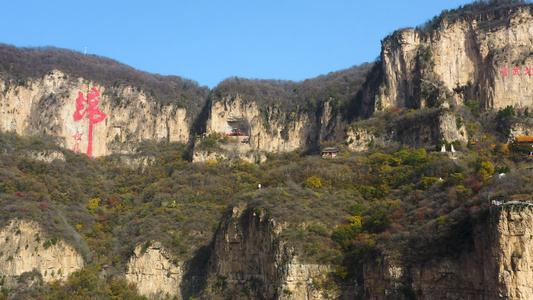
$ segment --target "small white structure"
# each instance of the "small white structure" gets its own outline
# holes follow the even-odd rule
[[[452,153],[456,152],[452,144],[451,146],[451,151]]]
[[[441,150],[441,152],[446,152],[446,148],[445,145],[442,145]]]

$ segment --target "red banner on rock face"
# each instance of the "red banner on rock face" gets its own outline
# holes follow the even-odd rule
[[[90,89],[94,92],[87,92],[87,100],[80,90],[79,95],[76,101],[76,111],[74,114],[74,120],[78,121],[84,118],[89,119],[89,125],[88,144],[87,155],[92,157],[92,150],[93,128],[94,124],[96,124],[104,120],[106,116],[105,113],[100,111],[98,106],[100,101],[96,98],[100,96],[100,95],[97,89],[93,87]],[[79,138],[81,141],[81,134]]]

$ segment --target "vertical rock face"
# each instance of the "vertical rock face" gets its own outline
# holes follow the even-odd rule
[[[500,234],[498,241],[499,249],[494,244],[493,249],[497,255],[496,265],[499,294],[508,299],[533,299],[533,286],[532,282],[533,274],[533,250],[531,247],[533,236],[533,213],[530,209],[526,209],[520,212],[511,212],[505,211],[501,213],[501,217],[497,227]]]
[[[418,36],[413,29],[405,29],[394,33],[394,35],[386,38],[383,42],[382,49],[382,65],[386,83],[389,91],[388,96],[383,96],[381,100],[383,107],[397,106],[401,108],[409,105],[408,101],[415,95],[412,86],[413,73],[415,65],[414,60],[420,40]]]
[[[300,300],[327,299],[336,299],[336,292],[329,294],[321,290],[320,283],[322,281],[326,278],[327,274],[332,271],[330,266],[315,264],[308,264],[290,263],[286,265],[285,281],[282,286],[282,295],[279,299],[296,299]],[[283,293],[283,290],[290,292]]]
[[[225,134],[231,133],[233,129],[238,129],[249,137],[250,143],[242,145],[251,149],[269,152],[282,152],[294,150],[306,144],[306,139],[309,134],[311,122],[306,116],[302,116],[297,120],[288,124],[283,122],[269,121],[263,116],[255,102],[247,101],[239,96],[232,99],[228,97],[220,101],[215,102],[211,108],[210,118],[207,123],[207,134],[218,132]],[[268,112],[266,113],[270,115],[276,112]]]
[[[266,217],[264,213],[250,211],[238,207],[234,207],[227,223],[216,235],[213,254],[211,261],[210,273],[223,281],[219,287],[229,294],[237,294],[241,292],[252,293],[259,297],[286,299],[328,299],[329,295],[322,293],[316,283],[322,281],[330,270],[330,266],[324,265],[299,263],[291,248],[286,247],[283,241],[279,241],[278,236],[283,228],[273,220]]]
[[[177,266],[173,260],[173,256],[162,248],[160,242],[156,242],[152,245],[144,248],[140,245],[136,248],[129,262],[126,274],[126,279],[131,283],[135,284],[139,293],[150,298],[159,298],[163,299],[177,297],[181,299],[183,298],[180,291],[180,287],[184,273],[181,266]]]
[[[253,288],[257,293],[271,298],[277,290],[281,280],[278,276],[282,254],[281,247],[274,247],[275,237],[274,230],[275,224],[268,220],[261,220],[261,215],[249,213],[240,207],[234,207],[225,227],[216,235],[211,267],[211,272],[224,279],[224,288],[236,294],[248,285],[254,284]]]
[[[55,69],[40,79],[28,80],[27,84],[20,86],[7,86],[5,81],[0,81],[0,108],[0,130],[7,131],[13,131],[21,135],[34,135],[51,134],[59,137],[61,146],[70,149],[75,149],[78,142],[73,136],[77,133],[81,134],[78,149],[83,153],[87,153],[89,129],[89,119],[85,118],[76,121],[74,117],[78,92],[82,92],[86,98],[90,88],[95,87],[100,92],[98,109],[106,115],[105,119],[93,125],[93,156],[100,156],[115,153],[130,153],[140,141],[149,139],[164,140],[175,142],[188,142],[192,116],[187,116],[186,110],[175,105],[160,106],[152,97],[136,87],[129,86],[117,87],[108,87],[80,78],[71,78],[67,75]],[[106,89],[113,89],[112,93],[106,93]]]
[[[12,220],[9,224],[0,231],[0,269],[7,279],[7,284],[15,284],[15,278],[27,272],[31,272],[36,270],[42,275],[43,281],[48,282],[56,280],[66,280],[70,274],[84,266],[84,262],[82,256],[72,247],[61,240],[51,239],[43,232],[38,224],[34,222],[19,220]]]
[[[531,247],[531,241],[533,237],[533,213],[530,208],[519,211],[493,211],[486,223],[476,225],[474,229],[474,248],[469,251],[462,252],[456,258],[442,258],[436,257],[420,265],[404,266],[391,263],[386,260],[380,265],[368,265],[364,272],[364,291],[374,299],[386,299],[391,298],[408,299],[410,295],[417,295],[424,299],[533,299],[533,285],[531,281],[533,277],[533,253]]]
[[[235,154],[248,161],[263,161],[265,152],[284,152],[293,151],[297,149],[317,146],[322,142],[328,140],[343,140],[345,133],[341,128],[342,122],[340,116],[332,113],[333,110],[327,101],[318,111],[311,113],[284,112],[276,108],[260,109],[257,103],[240,95],[234,96],[230,95],[214,103],[210,109],[210,115],[207,121],[206,130],[206,135],[219,133],[226,137],[234,130],[238,130],[246,136],[240,137],[230,137],[228,143],[218,145],[227,153],[207,153],[201,150],[195,150],[194,161],[221,158],[229,158]]]
[[[385,88],[379,90],[376,100],[384,107],[392,106],[403,107],[422,107],[428,105],[421,88],[425,84],[439,84],[460,104],[472,99],[478,101],[485,107],[503,108],[508,105],[521,108],[533,105],[532,76],[527,73],[527,68],[533,64],[530,54],[533,43],[533,19],[529,6],[524,6],[485,14],[478,16],[466,16],[457,20],[444,19],[438,24],[438,28],[429,32],[422,33],[411,28],[400,30],[384,39],[382,45],[382,66]],[[518,75],[513,75],[513,67],[518,67]],[[504,76],[502,68],[508,69],[508,75]]]

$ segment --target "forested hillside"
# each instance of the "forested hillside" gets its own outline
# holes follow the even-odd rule
[[[266,109],[272,106],[284,113],[296,112],[297,113],[314,112],[317,107],[321,106],[326,102],[330,102],[337,112],[347,115],[350,102],[355,100],[357,93],[362,87],[368,72],[372,67],[373,63],[366,63],[359,66],[355,66],[345,70],[334,72],[314,78],[298,82],[275,80],[262,80],[258,79],[252,80],[237,77],[227,79],[219,84],[214,90],[215,95],[221,97],[224,95],[240,95],[245,97],[258,104],[259,108]]]
[[[117,157],[91,159],[82,154],[74,154],[64,151],[65,161],[41,162],[26,158],[20,154],[29,149],[44,151],[55,149],[51,141],[25,138],[11,134],[3,134],[1,138],[4,153],[1,157],[1,177],[2,225],[14,218],[34,220],[43,225],[54,238],[65,239],[83,254],[88,266],[63,285],[44,285],[26,292],[34,297],[41,295],[74,297],[73,290],[85,291],[83,295],[93,297],[114,293],[126,293],[124,285],[117,283],[134,248],[157,240],[177,257],[176,264],[184,262],[195,263],[198,270],[205,270],[212,249],[210,243],[223,220],[223,214],[228,208],[242,205],[258,212],[265,211],[268,218],[286,224],[279,237],[294,249],[301,262],[339,265],[329,280],[342,282],[346,278],[359,278],[362,265],[366,260],[389,256],[406,263],[416,264],[436,256],[454,256],[473,245],[471,225],[485,219],[488,212],[488,197],[531,193],[528,165],[523,153],[512,153],[489,137],[475,151],[466,149],[453,159],[442,153],[428,153],[422,149],[410,149],[396,144],[384,149],[376,148],[366,153],[353,154],[343,148],[336,159],[326,160],[316,156],[301,156],[297,153],[271,155],[266,163],[259,165],[242,162],[212,161],[190,164],[182,158],[185,145],[173,144],[144,144],[140,151],[150,150],[156,157],[152,165],[126,165]],[[81,280],[85,276],[94,276],[103,265],[112,266],[114,276],[99,280],[88,289]],[[507,176],[492,176],[507,172]]]

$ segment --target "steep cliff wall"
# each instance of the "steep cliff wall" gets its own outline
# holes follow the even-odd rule
[[[338,290],[325,291],[321,284],[326,278],[328,273],[332,272],[332,266],[316,264],[303,264],[294,262],[298,260],[293,258],[293,262],[288,263],[286,267],[286,271],[284,275],[285,282],[281,285],[282,291],[280,299],[300,299],[305,300],[334,299],[338,296],[339,292]]]
[[[247,142],[222,146],[218,154],[196,148],[192,157],[194,161],[219,158],[243,157],[250,161],[262,161],[266,152],[284,152],[302,148],[315,149],[325,142],[340,142],[346,140],[345,126],[357,116],[370,117],[375,111],[395,106],[401,108],[440,107],[443,103],[462,104],[469,100],[475,100],[485,107],[503,108],[508,105],[522,108],[533,105],[532,68],[533,60],[530,49],[533,44],[533,18],[530,6],[517,5],[482,12],[459,12],[455,14],[444,14],[428,29],[402,29],[385,38],[382,43],[381,61],[352,68],[296,83],[287,81],[228,79],[213,90],[208,101],[208,90],[184,81],[161,80],[167,92],[158,95],[158,91],[148,87],[156,77],[127,69],[132,75],[123,80],[120,75],[126,68],[101,59],[70,53],[66,67],[61,59],[48,59],[48,65],[34,66],[44,75],[25,77],[15,70],[33,67],[24,64],[25,58],[46,61],[46,57],[35,58],[26,53],[39,51],[10,49],[0,64],[0,130],[14,131],[22,135],[41,135],[45,133],[60,137],[60,146],[84,153],[88,151],[90,120],[84,117],[77,121],[73,115],[80,110],[75,106],[79,91],[86,97],[92,86],[100,92],[98,108],[107,116],[93,125],[93,155],[98,156],[116,153],[132,153],[140,141],[151,139],[189,143],[192,133],[209,135],[217,132],[226,135],[237,128],[247,135]],[[460,140],[465,136],[443,134],[442,139]],[[112,75],[106,75],[105,63],[113,64]],[[86,64],[77,69],[76,60]],[[204,115],[199,112],[207,102]],[[89,70],[86,76],[81,75],[84,69]],[[82,111],[87,108],[87,103],[80,106]],[[100,65],[91,70],[97,61]]]
[[[206,151],[199,148],[195,149],[193,161],[202,161],[210,159],[239,157],[250,162],[265,161],[265,153],[272,152],[286,152],[298,149],[306,149],[318,147],[323,141],[339,141],[345,138],[345,133],[342,127],[344,122],[339,114],[335,113],[329,102],[324,102],[322,106],[311,112],[305,112],[287,111],[275,106],[264,108],[260,108],[258,103],[252,100],[249,96],[236,94],[225,96],[211,106],[206,128],[206,136],[218,136],[220,149],[213,151]],[[234,130],[239,130],[244,136],[240,137],[227,137]]]
[[[376,107],[387,107],[392,106],[413,108],[436,105],[436,103],[446,100],[462,104],[471,99],[479,101],[485,107],[503,108],[508,105],[521,108],[533,105],[532,99],[531,76],[526,69],[533,63],[530,50],[533,43],[533,26],[530,6],[520,6],[512,9],[502,9],[491,12],[477,14],[471,13],[459,18],[445,17],[439,22],[437,28],[433,30],[421,31],[410,28],[397,31],[383,40],[381,57],[382,61],[383,87],[376,93]],[[513,75],[513,67],[518,67],[518,75]],[[441,91],[432,95],[434,87]],[[507,68],[507,77],[503,72],[502,68]]]
[[[12,220],[9,224],[0,231],[0,269],[6,280],[5,281],[6,286],[13,286],[17,284],[17,278],[24,273],[31,272],[35,270],[41,274],[44,282],[50,282],[56,280],[66,280],[70,274],[84,266],[84,262],[82,256],[72,247],[61,240],[51,238],[44,232],[37,223],[21,220]]]
[[[48,134],[60,137],[62,147],[86,153],[88,148],[90,122],[86,115],[80,120],[75,120],[74,115],[77,111],[76,102],[80,91],[87,100],[87,93],[92,92],[90,88],[96,88],[100,94],[96,107],[106,115],[103,120],[93,125],[93,156],[100,156],[115,153],[131,153],[142,140],[152,139],[186,143],[189,139],[193,116],[187,114],[186,109],[175,104],[163,105],[155,100],[153,96],[138,87],[121,85],[111,87],[79,77],[74,77],[57,70],[52,70],[40,79],[29,79],[22,85],[11,85],[7,80],[0,81],[0,108],[0,130],[13,131],[21,135],[38,135]],[[80,111],[82,115],[88,106],[85,102]],[[79,133],[79,140],[75,137]]]
[[[328,103],[325,104],[319,119],[311,118],[309,114],[304,113],[298,114],[295,112],[286,112],[276,108],[268,108],[260,110],[258,104],[240,95],[234,96],[230,95],[219,101],[215,102],[212,106],[210,116],[207,122],[207,133],[220,132],[224,134],[229,134],[234,129],[239,129],[249,137],[249,144],[242,145],[251,149],[269,152],[284,152],[294,150],[298,148],[315,144],[325,139],[329,132],[324,128],[333,121],[332,113]]]
[[[390,298],[409,299],[410,296],[417,296],[424,299],[531,299],[533,295],[533,288],[531,282],[533,269],[530,264],[533,260],[531,248],[533,212],[529,209],[511,211],[494,209],[487,221],[474,227],[474,247],[469,251],[465,251],[453,258],[442,258],[436,257],[424,263],[407,266],[390,262],[386,258],[382,264],[372,264],[367,266],[364,271],[364,292],[373,299],[386,299]]]
[[[126,273],[126,279],[131,283],[135,284],[139,293],[150,298],[172,298],[176,296],[180,299],[183,298],[180,291],[180,286],[182,282],[183,272],[182,268],[171,254],[164,250],[159,242],[156,242],[152,245],[140,245],[136,247],[132,256],[130,259]]]
[[[218,279],[213,285],[213,289],[206,296],[221,293],[228,295],[235,295],[242,293],[259,297],[286,299],[327,299],[334,296],[320,291],[319,282],[323,281],[331,270],[331,266],[314,264],[302,264],[294,254],[294,249],[286,246],[279,236],[283,229],[282,225],[267,217],[264,212],[254,212],[249,209],[234,207],[220,231],[216,234],[213,254],[210,264],[210,273]]]
[[[533,263],[533,253],[531,247],[531,240],[533,237],[533,213],[530,208],[517,212],[504,211],[500,215],[497,230],[500,234],[495,244],[491,248],[491,252],[497,255],[496,265],[499,294],[511,299],[529,299],[533,298],[533,287],[531,281],[533,274],[532,261]]]

